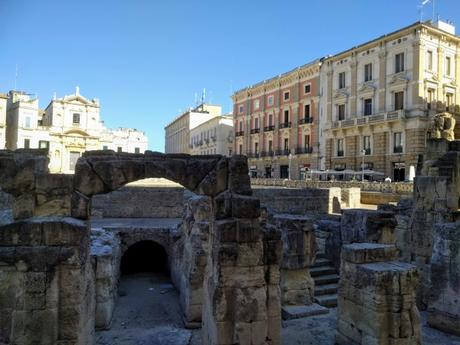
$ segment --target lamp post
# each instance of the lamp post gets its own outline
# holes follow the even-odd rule
[[[394,181],[396,182],[400,182],[401,178],[401,162],[402,154],[398,154],[398,181]]]
[[[292,157],[292,153],[289,153],[289,166],[288,175],[288,179],[291,180],[291,165]]]
[[[363,149],[361,150],[362,156],[362,183],[364,183],[364,159],[366,151],[367,150]]]

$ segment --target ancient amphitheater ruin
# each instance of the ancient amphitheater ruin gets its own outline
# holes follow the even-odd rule
[[[0,151],[0,344],[175,344],[210,345],[289,344],[394,345],[425,344],[452,345],[460,343],[460,142],[429,139],[426,156],[421,158],[412,196],[394,205],[382,205],[373,210],[360,208],[358,188],[303,189],[251,186],[246,157],[196,156],[157,153],[131,154],[97,151],[88,152],[78,160],[74,175],[49,174],[46,152],[38,150]],[[148,277],[141,289],[134,290],[130,278],[143,271],[154,272],[167,280]],[[147,178],[164,178],[179,185],[154,187],[141,184]]]

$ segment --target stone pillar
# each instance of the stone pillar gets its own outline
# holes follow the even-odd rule
[[[40,344],[44,345],[65,344],[85,345],[93,343],[95,306],[94,277],[89,258],[89,231],[85,223],[74,219],[54,217],[56,218],[30,218],[24,221],[11,223],[0,228],[0,304],[0,343],[15,344]]]
[[[314,281],[311,276],[309,269],[315,260],[316,250],[316,245],[313,224],[314,220],[310,217],[283,214],[274,216],[274,220],[281,234],[283,249],[281,265],[281,300],[283,305],[311,305],[314,301]]]
[[[394,261],[397,254],[396,248],[391,245],[360,243],[343,246],[338,299],[336,345],[382,345],[393,344],[416,345],[421,344],[421,335],[420,318],[415,299],[415,289],[418,282],[418,273],[416,267],[410,264]]]
[[[460,266],[460,222],[453,223],[437,224],[435,228],[433,251],[431,265],[431,279],[432,285],[430,291],[428,306],[429,317],[428,322],[431,326],[456,335],[460,336]]]

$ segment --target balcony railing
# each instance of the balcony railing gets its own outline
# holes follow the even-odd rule
[[[275,126],[274,125],[270,125],[265,127],[264,128],[264,132],[266,132],[273,131]]]
[[[357,126],[361,126],[372,123],[396,121],[405,118],[405,110],[397,110],[378,114],[365,116],[357,118],[336,121],[332,122],[331,127],[333,129],[343,128]]]
[[[309,124],[313,123],[313,117],[303,117],[305,118],[301,118],[299,121],[299,123],[300,125],[305,124]]]
[[[291,122],[282,122],[284,123],[280,123],[279,128],[281,129],[286,128],[290,128],[291,126]]]
[[[403,147],[401,146],[395,146],[393,149],[393,153],[402,153],[403,151]]]
[[[238,131],[236,132],[235,133],[235,137],[244,136],[244,131]]]
[[[247,155],[248,158],[259,158],[259,153],[256,153],[248,152]]]
[[[260,132],[260,128],[255,128],[250,130],[250,134],[258,134]]]
[[[342,150],[338,150],[337,153],[338,158],[339,157],[343,157],[344,155],[344,151]]]
[[[260,156],[263,157],[270,157],[274,156],[274,151],[272,150],[268,150],[270,151],[262,151]]]
[[[305,146],[307,147],[297,147],[295,151],[297,155],[298,154],[311,154],[313,151],[313,147]]]
[[[287,156],[291,153],[290,149],[281,149],[283,150],[278,150],[274,153],[278,156]]]

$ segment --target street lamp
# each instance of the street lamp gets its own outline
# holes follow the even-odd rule
[[[402,154],[400,154],[402,153],[398,154],[398,181],[394,181],[396,182],[400,182],[401,180],[401,162]]]
[[[291,180],[291,165],[292,157],[292,153],[289,153],[289,168],[288,175],[288,179]]]
[[[362,156],[362,184],[364,181],[364,159],[366,151],[367,150],[363,149],[361,150]]]

